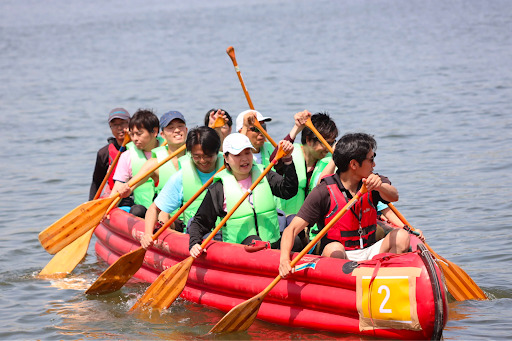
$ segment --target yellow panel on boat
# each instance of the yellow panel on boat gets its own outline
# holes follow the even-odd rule
[[[380,268],[376,274],[374,274],[374,268],[364,267],[359,267],[353,271],[353,276],[357,277],[356,291],[357,305],[360,321],[360,330],[383,328],[393,328],[402,329],[421,330],[417,314],[416,293],[416,277],[420,276],[421,272],[421,268],[398,267],[396,268],[392,267]]]

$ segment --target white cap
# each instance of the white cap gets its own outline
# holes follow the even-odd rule
[[[252,109],[241,112],[237,117],[236,120],[236,131],[238,132],[242,129],[243,125],[244,117],[247,113],[252,112],[256,113],[257,120],[260,122],[272,121],[271,120],[273,119],[269,117],[264,117],[261,113],[255,110],[250,110]]]
[[[247,148],[250,148],[256,151],[249,139],[246,135],[239,133],[232,133],[225,138],[223,142],[223,153],[228,153],[232,154],[237,155]]]

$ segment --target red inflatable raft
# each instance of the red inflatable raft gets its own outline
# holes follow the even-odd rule
[[[278,283],[266,297],[258,313],[259,319],[282,325],[395,339],[440,339],[447,320],[447,310],[446,295],[440,271],[431,255],[416,237],[411,235],[413,252],[401,255],[385,254],[376,256],[373,260],[359,263],[310,255],[304,257],[297,266],[294,274]],[[207,247],[207,252],[193,262],[186,286],[181,295],[185,299],[227,312],[234,306],[258,294],[278,275],[279,251],[266,249],[250,253],[241,245],[213,241]],[[96,229],[95,233],[98,239],[95,248],[98,255],[111,265],[122,255],[141,246],[138,241],[144,230],[144,221],[118,209],[113,209],[110,214]],[[153,282],[161,272],[188,257],[188,235],[169,230],[163,233],[152,248],[146,252],[144,265],[134,276],[148,282]]]

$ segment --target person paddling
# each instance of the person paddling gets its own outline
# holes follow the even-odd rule
[[[234,133],[226,137],[223,144],[224,160],[227,169],[219,173],[216,177],[218,181],[210,186],[201,204],[188,229],[190,236],[189,246],[191,256],[196,257],[203,251],[200,245],[205,235],[210,232],[215,225],[217,217],[224,217],[234,206],[262,171],[262,166],[253,163],[253,156],[254,148],[247,136],[239,133]],[[275,206],[274,197],[291,198],[297,193],[297,178],[292,158],[288,156],[283,159],[285,167],[283,176],[271,171],[265,177],[230,218],[222,229],[222,241],[249,245],[255,240],[262,240],[270,243],[273,248],[279,248],[280,233],[277,214]],[[293,151],[293,145],[288,141],[279,142],[286,153]]]
[[[290,266],[290,254],[295,236],[306,227],[317,223],[321,227],[325,226],[336,214],[356,193],[364,183],[368,190],[361,198],[328,232],[321,242],[320,252],[324,256],[361,261],[370,259],[377,254],[386,252],[397,253],[408,252],[410,240],[409,233],[402,229],[396,229],[391,232],[382,240],[375,242],[375,236],[377,215],[376,206],[378,201],[393,202],[398,200],[398,190],[390,183],[388,178],[373,173],[377,144],[374,138],[370,135],[362,133],[351,133],[344,135],[336,145],[333,156],[334,163],[338,169],[337,173],[322,179],[319,185],[315,187],[305,200],[297,215],[284,232],[281,243],[281,253],[279,269],[281,277],[286,277],[292,270]],[[419,238],[425,240],[420,230],[415,230],[420,233]]]
[[[169,218],[168,214],[177,210],[195,194],[214,174],[223,164],[223,159],[218,155],[221,143],[218,134],[211,128],[203,126],[191,129],[187,136],[186,145],[188,154],[179,158],[181,169],[172,176],[163,188],[149,208],[145,217],[145,233],[141,240],[141,246],[147,249],[153,242],[152,237],[157,221],[157,217],[161,217],[160,212],[167,212],[167,220],[160,220],[160,224],[165,223]],[[178,224],[175,220],[173,228],[183,233],[188,222],[195,214],[204,197],[205,191],[184,211],[182,220]]]
[[[161,135],[168,143],[164,146],[159,146],[152,150],[152,158],[143,166],[143,170],[149,169],[154,165],[163,160],[176,151],[185,144],[188,130],[185,118],[179,111],[169,111],[160,117],[160,123]],[[155,182],[156,188],[155,187],[156,194],[160,193],[167,182],[180,168],[178,159],[185,155],[185,151],[183,151],[156,170],[152,175],[152,177]]]
[[[114,108],[109,112],[108,121],[113,137],[109,137],[107,140],[108,144],[98,150],[95,166],[92,178],[92,182],[90,187],[89,200],[93,200],[107,172],[110,165],[115,158],[123,143],[126,132],[127,133],[130,114],[123,108]],[[114,181],[113,178],[114,172],[112,172],[108,180],[108,186],[103,190],[109,195],[114,185]]]
[[[267,141],[263,133],[253,124],[256,119],[266,131],[266,122],[269,122],[273,119],[269,117],[264,117],[261,113],[255,110],[246,110],[239,114],[236,119],[236,128],[238,132],[248,137],[253,147],[253,154],[254,162],[266,166],[270,165],[270,156],[274,150],[274,148],[271,143]]]
[[[111,195],[112,198],[118,191],[122,198],[128,197],[132,192],[127,183],[131,178],[138,174],[143,165],[151,156],[151,151],[164,141],[158,135],[159,122],[158,118],[151,110],[143,109],[139,109],[129,121],[130,136],[133,141],[127,144],[127,152],[123,153],[119,159],[118,166],[113,177],[115,182]],[[153,179],[149,179],[145,182],[136,188],[133,192],[134,201],[132,207],[124,207],[131,213],[140,217],[144,217],[146,209],[152,203],[155,193],[155,189]]]
[[[316,113],[312,115],[309,111],[305,110],[294,115],[295,124],[288,135],[283,139],[294,142],[298,134],[302,131],[300,143],[294,143],[294,151],[292,154],[297,173],[299,186],[297,195],[290,199],[276,198],[277,207],[285,213],[288,225],[293,217],[299,210],[307,196],[316,185],[319,179],[321,173],[332,158],[332,156],[324,145],[306,125],[306,123],[310,118],[313,125],[331,146],[335,144],[338,134],[338,130],[336,124],[327,113]],[[319,231],[316,225],[309,229],[308,238],[301,234],[301,238],[307,244],[308,240],[314,238]],[[276,172],[280,173],[280,164],[276,165]]]
[[[223,109],[213,109],[215,108],[209,110],[206,114],[204,118],[204,125],[212,128],[215,122],[218,117],[223,117],[225,124],[219,127],[213,127],[219,136],[221,141],[221,146],[226,136],[227,137],[232,131],[232,123],[233,125],[232,119],[228,112]]]

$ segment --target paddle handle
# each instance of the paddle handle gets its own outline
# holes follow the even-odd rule
[[[305,123],[308,128],[315,134],[317,138],[321,141],[331,154],[333,154],[334,151],[332,147],[324,138],[318,131],[314,126],[311,120],[311,118],[309,118]]]
[[[225,165],[222,165],[217,171],[210,179],[206,182],[173,216],[161,227],[159,229],[152,237],[153,241],[157,239],[161,233],[167,229],[197,198],[207,187],[211,185],[214,179],[215,175],[225,169]]]
[[[120,157],[120,156],[125,149],[126,144],[130,142],[131,140],[129,134],[125,134],[125,136],[122,144],[115,158],[111,164],[109,166],[106,174],[95,195],[93,199],[94,200],[99,198],[107,181],[114,169]]]
[[[276,156],[271,162],[253,183],[234,206],[226,215],[210,234],[203,242],[201,245],[201,249],[204,249],[209,242],[213,239],[215,235],[222,227],[233,214],[236,210],[251,193],[258,184],[263,178],[271,169],[278,161],[279,159],[286,155],[280,148]]]
[[[234,48],[230,45],[226,50],[227,53],[232,61],[233,64],[238,77],[242,87],[244,93],[250,108],[250,109],[254,110],[254,106],[252,102],[244,82],[239,68],[236,60]]]
[[[363,183],[362,187],[356,194],[334,217],[316,236],[313,240],[311,240],[303,250],[291,261],[290,266],[293,268],[302,258],[305,255],[315,246],[334,224],[354,205],[367,190],[366,185]],[[278,284],[282,277],[279,275],[259,294],[261,299],[266,296],[267,293],[271,291],[274,286]]]
[[[241,85],[246,98],[250,109],[254,110],[254,106],[251,99],[243,79],[239,68],[236,60],[234,48],[230,45],[226,50],[227,53],[232,61],[233,64]],[[254,123],[254,124],[271,143],[275,147],[277,146],[276,142],[270,137],[266,131],[256,119]]]

